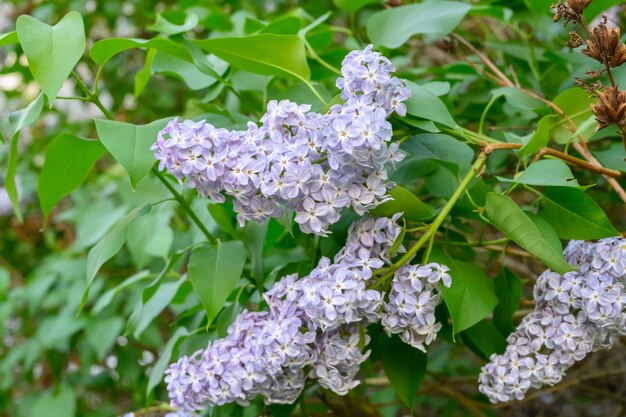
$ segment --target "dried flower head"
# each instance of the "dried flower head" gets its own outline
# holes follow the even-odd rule
[[[564,19],[563,25],[566,26],[570,21],[579,22],[582,18],[582,11],[586,6],[586,4],[583,8],[583,3],[587,3],[587,6],[590,0],[567,0],[567,4],[565,4],[560,0],[559,0],[557,4],[551,6],[555,13],[553,21],[558,22],[562,19]]]
[[[575,13],[579,14],[579,15],[583,13],[584,9],[588,7],[591,2],[591,0],[567,0],[567,6]]]
[[[624,122],[624,116],[626,112],[626,91],[620,91],[615,87],[611,87],[597,92],[598,101],[590,106],[599,124],[598,129],[599,130],[612,124],[616,124],[622,129]]]
[[[609,27],[603,23],[591,29],[590,38],[587,42],[587,47],[582,51],[587,55],[597,60],[607,67],[617,67],[626,62],[626,46],[620,40],[620,27]]]

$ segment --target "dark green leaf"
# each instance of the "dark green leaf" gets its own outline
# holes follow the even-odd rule
[[[364,7],[371,4],[377,4],[381,5],[383,1],[379,0],[333,0],[334,5],[338,8],[352,14]]]
[[[432,207],[424,203],[416,196],[404,187],[397,185],[387,193],[394,199],[384,203],[370,211],[372,214],[389,217],[399,212],[404,212],[403,217],[409,220],[418,221],[428,219],[433,217],[435,213]]]
[[[611,143],[606,150],[598,151],[593,152],[594,156],[601,162],[601,164],[608,168],[614,169],[619,171],[626,172],[626,161],[625,159],[626,155],[624,149],[624,144],[618,141],[614,141],[616,142]]]
[[[537,186],[553,186],[580,187],[580,185],[572,173],[569,167],[564,163],[558,160],[548,159],[544,159],[533,163],[517,177],[512,179],[497,177],[501,182],[509,182]]]
[[[307,82],[310,78],[310,70],[307,63],[304,43],[299,37],[294,35],[262,34],[258,35],[236,38],[232,37],[216,38],[199,41],[195,41],[200,47],[237,67],[253,73],[264,75],[291,76]]]
[[[508,197],[494,192],[487,194],[486,201],[485,214],[491,223],[500,230],[508,237],[529,252],[538,257],[550,268],[556,272],[562,274],[576,269],[564,261],[562,253],[556,251],[546,239],[542,232],[515,202]]]
[[[48,103],[52,106],[58,92],[74,67],[82,56],[86,43],[82,16],[77,11],[72,11],[67,14],[54,26],[50,26],[28,15],[22,15],[17,19],[16,28],[20,43],[28,59],[29,67],[35,79],[48,98]]]
[[[521,280],[507,268],[504,268],[494,281],[495,285],[495,291],[499,301],[493,311],[493,323],[500,333],[505,337],[515,330],[513,319],[514,314],[518,309],[523,290],[523,284]]]
[[[137,310],[134,312],[129,321],[129,326],[134,328],[133,335],[137,340],[148,326],[169,306],[181,287],[187,280],[186,274],[176,281],[159,283],[158,287],[146,301],[142,299]]]
[[[431,34],[445,36],[455,29],[472,7],[471,4],[451,1],[429,1],[421,3],[396,7],[378,12],[371,16],[367,22],[367,32],[370,39],[374,44],[392,48],[397,48],[403,45],[412,35],[421,34]]]
[[[567,239],[593,240],[607,237],[618,236],[619,232],[613,227],[602,208],[588,195],[582,190],[564,187],[548,187],[540,201],[541,207],[538,214],[548,222],[553,227],[560,238]]]
[[[170,118],[158,120],[146,125],[137,125],[115,121],[99,119],[95,120],[97,132],[101,142],[114,157],[125,169],[128,173],[133,187],[149,172],[155,162],[154,154],[150,149],[151,145],[156,141],[158,132],[163,129]]]
[[[579,87],[573,87],[558,95],[553,101],[556,106],[560,107],[565,114],[572,120],[577,127],[577,131],[572,131],[572,127],[567,119],[559,115],[557,117],[550,132],[551,139],[555,142],[561,144],[566,144],[573,140],[578,141],[576,137],[578,133],[583,137],[588,140],[596,131],[598,124],[591,110],[590,106],[594,101],[585,90]]]
[[[428,358],[425,353],[403,342],[399,337],[395,335],[385,343],[383,358],[383,365],[384,371],[391,385],[405,405],[411,409],[417,396],[417,391],[424,377]]]
[[[37,190],[41,207],[44,214],[44,223],[55,204],[62,198],[80,186],[84,181],[95,163],[107,150],[99,142],[65,133],[53,139],[47,151],[45,162],[37,184]]]
[[[210,324],[223,307],[228,296],[236,287],[241,277],[247,256],[243,243],[239,241],[219,242],[214,245],[197,247],[193,252],[190,259],[188,268],[189,272],[189,278],[206,311],[208,323]]]
[[[492,280],[486,276],[481,267],[473,263],[458,261],[438,248],[434,248],[429,259],[449,267],[449,273],[452,278],[451,288],[441,287],[441,291],[452,320],[454,335],[474,325],[488,315],[498,302]]]
[[[507,343],[504,337],[496,328],[493,323],[485,320],[483,320],[462,332],[463,339],[467,346],[484,360],[488,360],[490,356],[495,353],[503,353],[507,345]]]
[[[13,135],[10,143],[9,154],[7,165],[7,169],[5,177],[4,186],[12,206],[15,215],[20,223],[23,221],[21,210],[19,204],[20,198],[15,180],[17,168],[18,146],[19,132]]]
[[[533,155],[548,144],[550,137],[550,131],[554,123],[559,118],[555,115],[548,115],[541,118],[538,123],[535,131],[527,144],[518,151],[518,156]]]
[[[301,27],[301,19],[292,15],[287,17],[281,18],[273,21],[259,31],[262,34],[272,34],[293,35],[297,34]]]

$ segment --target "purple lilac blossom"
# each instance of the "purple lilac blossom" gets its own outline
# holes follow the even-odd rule
[[[264,295],[270,311],[260,312],[242,312],[231,325],[225,338],[210,342],[206,349],[181,358],[166,371],[166,380],[172,406],[191,412],[201,410],[210,405],[220,405],[230,402],[244,403],[261,394],[267,403],[292,403],[301,394],[306,378],[314,378],[325,387],[343,396],[360,382],[355,379],[361,363],[369,356],[359,348],[369,340],[361,340],[361,327],[378,320],[382,304],[382,293],[366,288],[372,269],[380,268],[389,258],[389,251],[401,231],[396,218],[362,218],[351,226],[346,245],[335,257],[333,262],[324,257],[308,276],[298,279],[294,273],[278,281]]]
[[[326,114],[311,113],[309,104],[300,105],[287,100],[269,102],[260,126],[250,121],[246,131],[231,131],[202,122],[172,120],[158,135],[157,140],[151,148],[160,162],[159,169],[168,171],[181,181],[185,178],[189,187],[198,189],[199,194],[218,202],[225,202],[224,194],[231,196],[238,220],[242,225],[246,221],[264,222],[270,218],[280,216],[285,208],[294,209],[301,231],[325,236],[328,226],[338,221],[343,208],[351,207],[360,216],[390,198],[387,192],[393,185],[388,179],[386,167],[403,158],[397,143],[390,143],[393,134],[391,125],[386,119],[394,112],[401,116],[407,114],[404,102],[412,95],[403,81],[390,75],[395,69],[388,59],[373,50],[371,45],[363,50],[352,51],[345,57],[337,84],[345,103],[332,106]]]
[[[430,263],[426,265],[405,265],[396,272],[394,276],[388,302],[385,304],[382,316],[382,324],[385,331],[388,335],[397,334],[406,343],[425,352],[427,347],[435,338],[442,325],[435,320],[435,308],[442,302],[442,295],[436,291],[435,284],[441,281],[445,287],[451,287],[451,279],[446,266],[435,263]]]
[[[229,327],[225,338],[210,342],[206,349],[181,358],[166,371],[166,381],[172,405],[185,413],[200,411],[209,406],[235,402],[244,405],[258,395],[263,396],[266,403],[292,403],[298,398],[308,377],[314,379],[322,386],[342,396],[359,384],[357,377],[361,364],[369,357],[369,352],[361,349],[370,341],[363,328],[369,324],[378,321],[390,312],[383,312],[383,294],[368,287],[374,271],[391,262],[389,252],[401,231],[396,216],[389,218],[362,218],[350,227],[346,244],[336,255],[333,260],[323,257],[309,275],[299,279],[296,274],[289,275],[276,282],[264,295],[270,311],[260,312],[243,311]],[[405,275],[407,270],[419,269],[422,286],[412,292],[424,294],[426,288],[433,292],[435,282],[451,283],[446,267],[438,264],[429,264],[423,267],[404,267],[396,273],[396,280]],[[425,317],[426,335],[423,343],[430,344],[438,328]]]
[[[479,389],[494,403],[523,399],[528,389],[557,384],[573,364],[581,360],[590,352],[610,348],[621,336],[626,335],[626,238],[608,238],[592,243],[572,240],[564,250],[565,259],[570,263],[579,266],[578,270],[561,275],[549,270],[540,275],[534,288],[535,310],[524,318],[516,330],[507,339],[508,345],[504,353],[491,355],[489,363],[483,366],[479,379]]]

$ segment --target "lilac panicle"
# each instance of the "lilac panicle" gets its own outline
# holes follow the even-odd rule
[[[332,106],[326,114],[313,113],[308,104],[297,104],[287,100],[270,101],[259,125],[249,122],[246,131],[231,131],[202,122],[172,120],[159,134],[151,149],[159,161],[159,169],[168,171],[181,181],[185,179],[189,186],[198,190],[199,194],[221,203],[230,195],[240,223],[250,220],[260,222],[280,216],[286,208],[295,210],[295,219],[303,232],[326,235],[328,226],[338,221],[342,209],[349,207],[361,215],[390,198],[387,192],[393,184],[389,182],[386,167],[403,158],[397,143],[391,143],[392,129],[387,119],[394,112],[402,116],[406,113],[405,101],[410,97],[410,91],[402,80],[391,76],[395,69],[388,59],[368,47],[363,50],[350,52],[342,62],[342,76],[336,82],[345,103]]]
[[[503,355],[494,354],[483,368],[479,378],[479,390],[495,403],[523,399],[528,389],[557,384],[573,364],[581,360],[590,352],[610,348],[621,336],[626,335],[626,238],[608,238],[592,243],[572,240],[564,250],[565,259],[570,263],[579,266],[578,270],[561,275],[549,270],[541,274],[534,288],[535,310],[524,318],[516,330],[507,339],[508,345]]]

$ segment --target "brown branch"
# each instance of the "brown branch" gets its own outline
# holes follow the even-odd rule
[[[587,148],[585,138],[579,134],[575,134],[579,141],[573,144],[574,148],[589,162],[588,166],[592,166],[594,171],[602,174],[608,183],[615,191],[623,202],[626,203],[626,192],[622,186],[612,177],[619,177],[621,176],[610,175],[606,170],[592,154]],[[500,71],[490,58],[481,52],[462,36],[454,33],[450,36],[461,43],[476,55],[493,73],[497,75],[497,82],[501,85],[511,87],[516,86],[505,74]],[[570,126],[573,133],[577,131],[577,126],[573,120],[557,105],[553,102],[530,90],[524,88],[518,87],[525,94],[546,104],[565,119]],[[612,170],[608,170],[614,173],[619,171]],[[493,76],[488,78],[494,79]]]
[[[539,156],[549,155],[578,166],[590,171],[598,173],[608,177],[620,178],[624,175],[619,171],[604,167],[598,163],[598,164],[591,163],[585,160],[580,159],[560,151],[547,147],[538,150]],[[525,145],[517,143],[485,143],[483,149],[485,153],[489,154],[495,150],[520,149]]]

